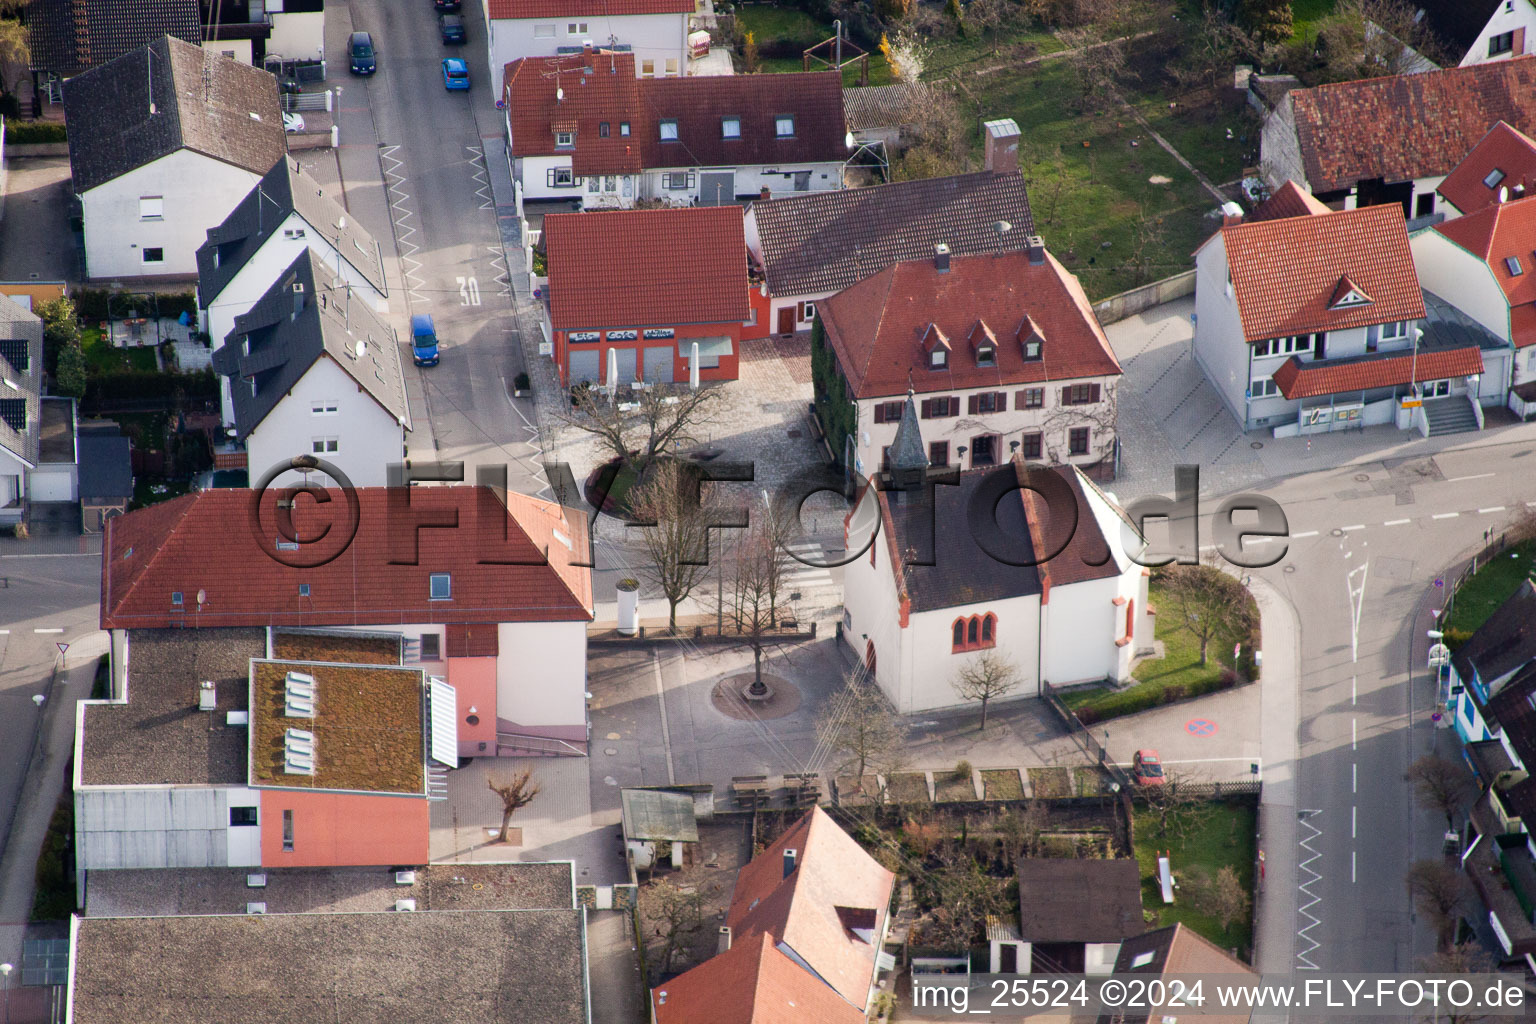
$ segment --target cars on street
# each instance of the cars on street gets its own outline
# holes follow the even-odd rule
[[[349,60],[349,70],[355,75],[373,75],[376,71],[376,51],[370,34],[365,31],[351,33],[348,46]]]
[[[283,117],[284,131],[287,133],[300,133],[306,131],[306,122],[302,115],[292,112],[284,112]]]
[[[434,8],[439,12],[458,12],[461,8],[461,0],[434,0]]]
[[[468,41],[464,22],[462,16],[455,14],[445,14],[440,17],[440,30],[442,42],[446,44],[462,44]]]
[[[412,350],[414,364],[420,366],[436,366],[439,360],[438,342],[432,317],[426,314],[416,314],[411,317],[412,331]]]
[[[1137,750],[1133,758],[1131,774],[1132,781],[1138,785],[1147,787],[1162,786],[1166,784],[1166,779],[1157,751],[1152,749]]]
[[[459,58],[446,58],[441,61],[445,89],[452,91],[461,91],[470,89],[470,76],[467,62]]]

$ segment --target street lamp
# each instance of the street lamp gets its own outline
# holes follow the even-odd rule
[[[14,968],[13,965],[8,963],[0,963],[0,976],[3,976],[4,982],[4,1018],[5,1024],[9,1024],[9,977]]]

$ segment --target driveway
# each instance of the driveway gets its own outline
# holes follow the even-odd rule
[[[70,165],[67,157],[9,158],[5,194],[0,212],[0,281],[77,280],[79,267],[73,233],[70,229]]]

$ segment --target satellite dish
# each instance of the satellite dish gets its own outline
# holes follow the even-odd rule
[[[356,356],[360,358],[366,353],[367,344],[365,340],[358,340],[355,344],[354,349]]]
[[[557,87],[557,95],[556,93],[557,102],[562,102],[564,97],[563,87]]]
[[[1498,194],[1498,202],[1501,204],[1508,201],[1509,191],[1506,186],[1500,186]]]
[[[1004,235],[1012,230],[1012,224],[1004,220],[999,220],[993,224],[993,229],[1000,235]]]
[[[845,147],[852,150],[855,146],[855,140],[853,134],[850,132],[845,132]]]
[[[197,593],[196,597],[197,603],[200,606],[206,603],[207,597],[205,589],[200,589]]]
[[[338,222],[338,228],[344,230],[345,230],[346,226],[346,220],[344,215],[339,217]]]

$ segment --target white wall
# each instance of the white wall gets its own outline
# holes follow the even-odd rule
[[[686,74],[688,14],[662,14],[550,19],[488,19],[487,44],[491,79],[500,88],[505,64],[524,57],[555,56],[559,47],[580,46],[587,42],[599,47],[615,44],[631,46],[635,58],[636,75],[641,75],[642,60],[655,60],[656,77],[662,77],[666,58],[678,60],[678,76]],[[572,22],[585,23],[587,31],[573,34],[568,31]],[[553,27],[553,35],[536,35],[536,25]]]
[[[976,708],[979,716],[979,706],[957,696],[952,684],[959,670],[978,657],[981,651],[954,653],[951,646],[954,619],[990,613],[997,615],[996,642],[991,652],[1014,665],[1022,681],[1009,697],[1037,696],[1039,692],[1037,669],[1039,642],[1039,596],[1026,596],[912,614],[906,631],[902,679],[898,709],[904,712],[962,706]]]
[[[373,311],[388,313],[388,301],[350,261],[296,213],[291,213],[285,220],[280,230],[274,231],[206,308],[204,329],[209,333],[215,348],[223,344],[234,325],[235,318],[249,310],[293,262],[307,246],[334,275],[353,287],[354,297],[363,299]],[[303,237],[284,237],[285,231],[304,231]],[[226,409],[226,426],[230,423]]]
[[[648,169],[641,178],[644,197],[666,199],[682,203],[690,202],[699,196],[703,172],[735,170],[733,194],[738,197],[760,196],[762,188],[769,188],[771,195],[782,196],[842,189],[842,164],[839,160],[806,163],[717,167],[684,166]],[[667,189],[662,174],[688,172],[693,174],[693,187],[689,189]],[[798,191],[794,189],[795,172],[807,172],[811,175],[808,189]]]
[[[76,863],[81,869],[188,867],[216,867],[229,865],[228,814],[231,790],[213,787],[169,786],[142,786],[138,787],[85,787],[75,789]]]
[[[268,7],[273,27],[266,46],[268,56],[275,54],[296,59],[309,59],[323,56],[324,30],[324,12],[271,13],[271,4],[269,0]]]
[[[182,149],[93,188],[82,196],[85,242],[89,275],[94,279],[197,275],[195,252],[206,240],[206,230],[221,223],[235,206],[256,186],[262,175]],[[158,220],[140,220],[140,198],[144,196],[163,196],[164,216]],[[144,264],[141,251],[152,246],[164,249],[163,262]]]
[[[1466,66],[1511,58],[1531,51],[1536,45],[1536,8],[1527,0],[1513,0],[1512,4],[1500,3],[1480,34],[1460,61],[1460,66]],[[1524,46],[1494,57],[1488,56],[1490,37],[1524,28],[1526,35]],[[1514,7],[1512,11],[1505,10],[1510,6]]]
[[[1504,341],[1510,341],[1510,316],[1508,302],[1492,271],[1484,261],[1431,228],[1417,232],[1409,238],[1416,271],[1422,288],[1441,297]]]
[[[873,539],[876,565],[871,566],[869,550],[864,551],[844,567],[844,636],[860,665],[865,662],[866,642],[873,642],[877,654],[876,680],[898,710],[904,712],[912,709],[902,705],[903,698],[906,632],[900,625],[900,603],[890,565],[890,546],[883,528]],[[861,501],[874,501],[874,495],[866,494]]]
[[[30,502],[66,502],[78,500],[77,469],[76,465],[46,464],[40,466],[29,473],[27,487]]]
[[[1249,348],[1246,342],[1232,286],[1229,281],[1224,239],[1218,232],[1196,254],[1196,322],[1194,326],[1193,356],[1222,400],[1240,422],[1246,422],[1247,414],[1243,395],[1248,385]]]
[[[212,53],[228,56],[240,62],[248,65],[253,63],[253,45],[251,39],[232,39],[230,40],[208,40],[203,42],[203,48]]]
[[[387,464],[404,461],[406,429],[331,358],[323,354],[246,438],[248,461],[252,482],[258,479],[273,465],[301,454],[312,454],[337,466],[357,486],[385,486]],[[337,437],[339,451],[314,453],[312,443],[315,437]],[[333,402],[339,411],[334,414],[313,414],[314,402]],[[273,482],[278,486],[299,482],[299,473],[288,473]],[[323,474],[311,475],[318,483],[326,479]],[[249,386],[242,380],[235,387]]]
[[[1084,973],[1090,975],[1103,975],[1112,973],[1115,961],[1120,948],[1120,943],[1084,943],[1084,956],[1085,964]]]
[[[586,621],[568,622],[525,622],[500,624],[497,669],[498,717],[525,727],[552,726],[584,726],[586,722]]]
[[[0,447],[0,521],[12,522],[20,520],[22,510],[19,504],[26,500],[28,466],[13,453],[4,447]],[[17,503],[14,507],[6,508],[13,500]]]
[[[1134,644],[1117,647],[1114,642],[1125,635],[1126,606],[1113,604],[1116,598],[1135,599],[1139,590],[1140,566],[1133,565],[1120,575],[1106,579],[1090,580],[1052,588],[1042,611],[1044,644],[1043,673],[1046,680],[1056,686],[1109,678],[1122,681],[1129,676],[1129,659],[1135,648]]]
[[[572,158],[568,155],[555,156],[533,156],[516,158],[514,162],[514,174],[523,186],[524,200],[554,199],[581,200],[584,196],[584,188],[579,185],[571,187],[553,187],[548,184],[548,171],[553,168],[570,169]]]
[[[239,826],[229,825],[226,829],[227,846],[226,863],[232,867],[257,867],[261,863],[260,790],[241,787],[225,790],[228,807],[256,807],[258,816],[257,824],[252,826]]]

